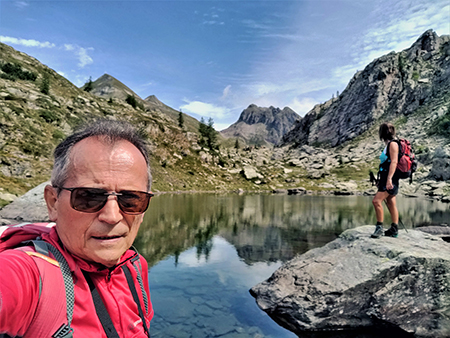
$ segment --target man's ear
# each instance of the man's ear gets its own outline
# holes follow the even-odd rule
[[[58,195],[56,190],[53,186],[49,185],[47,185],[44,190],[44,199],[45,199],[48,211],[49,219],[54,222],[57,221],[57,217],[58,213],[57,211],[58,203]]]

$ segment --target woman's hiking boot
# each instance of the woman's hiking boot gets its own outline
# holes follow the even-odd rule
[[[384,233],[384,231],[382,223],[380,225],[379,223],[381,222],[377,222],[376,227],[374,232],[371,236],[371,238],[377,238],[381,237]]]
[[[390,237],[398,237],[398,225],[394,223],[392,223],[390,228],[386,231],[385,231],[384,235]]]

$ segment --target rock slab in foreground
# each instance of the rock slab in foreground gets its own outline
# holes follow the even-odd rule
[[[48,213],[44,197],[44,190],[46,185],[51,183],[47,181],[30,190],[25,194],[6,206],[0,210],[0,218],[8,220],[20,222],[21,221],[49,221]]]
[[[380,321],[396,326],[419,337],[450,337],[450,244],[435,236],[414,230],[405,231],[401,230],[398,238],[384,237],[377,239],[369,238],[375,226],[363,226],[342,232],[339,238],[320,248],[313,249],[302,255],[296,257],[279,268],[269,279],[253,287],[249,292],[256,298],[257,304],[282,326],[298,334],[305,331],[350,329],[380,325]]]

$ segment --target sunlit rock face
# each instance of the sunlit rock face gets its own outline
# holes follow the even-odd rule
[[[273,107],[259,107],[254,104],[250,104],[245,110],[243,110],[237,122],[236,122],[220,133],[226,137],[239,138],[245,140],[246,144],[254,145],[277,144],[281,140],[282,136],[292,129],[296,121],[301,119],[298,114],[288,107],[282,109]]]
[[[399,238],[383,237],[376,239],[369,238],[374,226],[363,226],[343,232],[339,238],[320,248],[313,249],[293,259],[281,267],[267,280],[253,287],[250,291],[260,308],[267,312],[277,323],[298,334],[307,331],[344,329],[376,326],[382,323],[395,326],[418,337],[450,337],[450,258],[448,254],[450,245],[438,237],[414,230],[400,230]]]
[[[341,94],[334,96],[325,103],[316,105],[304,118],[298,121],[293,129],[283,137],[282,144],[311,145],[317,144],[335,147],[364,133],[381,120],[391,120],[403,116],[407,117],[422,110],[425,115],[439,111],[447,105],[447,98],[450,87],[450,36],[438,36],[433,30],[427,30],[410,48],[398,53],[393,52],[376,59],[353,76],[346,88]],[[423,129],[428,127],[416,119],[415,129],[419,124]]]

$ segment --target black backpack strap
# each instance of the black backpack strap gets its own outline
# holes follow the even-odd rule
[[[66,260],[59,250],[52,245],[42,240],[33,240],[32,243],[36,251],[46,256],[49,256],[49,252],[51,252],[59,264],[60,269],[63,277],[65,289],[66,297],[66,305],[67,319],[68,323],[61,326],[52,336],[54,338],[73,338],[73,330],[71,327],[71,322],[73,317],[74,299],[74,295],[73,280],[71,272],[68,264]]]
[[[148,310],[148,297],[146,292],[145,291],[142,279],[142,275],[141,272],[142,271],[142,267],[139,260],[139,253],[138,256],[132,259],[131,261],[135,270],[137,274],[137,279],[140,286],[142,297],[143,295],[143,300],[145,308],[145,311],[147,314]]]
[[[149,330],[146,321],[140,302],[134,283],[130,270],[127,265],[123,265],[122,268],[125,274],[127,281],[128,284],[134,300],[137,306],[139,313],[139,315],[142,321],[144,329],[148,337],[149,336],[150,338]],[[139,277],[140,277],[140,273],[138,273],[138,278],[139,283],[143,289],[142,281]],[[144,298],[144,302],[147,308],[147,304]],[[143,297],[145,293],[146,292],[143,292]]]
[[[105,305],[88,272],[84,271],[83,270],[83,274],[89,286],[92,296],[97,315],[108,338],[120,338],[108,313]],[[148,337],[150,337],[149,331],[136,289],[130,270],[127,265],[123,265],[122,268],[126,277],[128,285],[138,309],[139,315],[143,323],[144,330]],[[142,289],[144,299],[144,303],[147,311],[148,304],[148,300],[145,292],[143,287],[142,278],[140,272],[134,264],[134,258],[133,261],[133,265],[138,272],[137,275],[137,279]],[[137,260],[139,257],[137,255]]]
[[[83,274],[89,286],[92,296],[97,315],[108,338],[120,338],[115,328],[104,304],[99,293],[94,284],[88,272],[84,271],[83,270]]]

